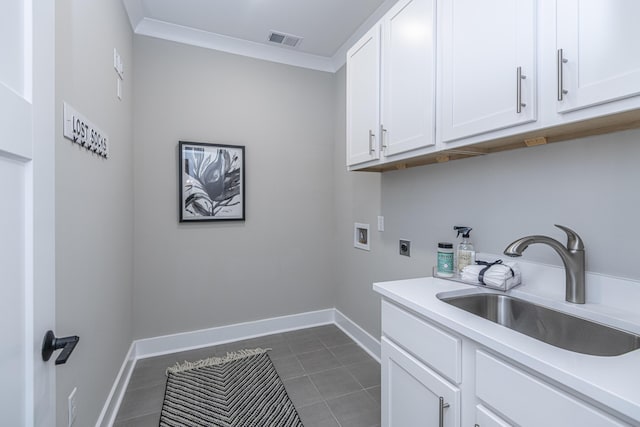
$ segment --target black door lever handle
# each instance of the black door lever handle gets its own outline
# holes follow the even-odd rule
[[[70,355],[79,341],[79,336],[71,336],[60,338],[56,338],[54,332],[50,330],[45,335],[42,347],[42,357],[44,361],[48,361],[55,350],[63,349],[62,351],[55,361],[55,364],[58,365],[66,363]]]

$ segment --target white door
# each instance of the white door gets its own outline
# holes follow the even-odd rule
[[[53,364],[41,361],[40,350],[45,331],[53,328],[55,303],[53,218],[54,110],[53,98],[54,11],[53,2],[25,0],[4,0],[0,17],[0,141],[0,198],[2,202],[0,213],[0,278],[2,282],[0,302],[0,335],[3,339],[0,360],[2,426],[55,426],[55,405]]]
[[[347,165],[354,165],[379,158],[379,147],[378,140],[380,75],[380,28],[377,24],[347,52],[347,125]]]
[[[383,336],[381,343],[382,399],[381,405],[382,426],[386,427],[407,426],[435,426],[442,425],[450,427],[460,427],[460,390],[454,386],[389,340]]]
[[[443,68],[442,77],[442,137],[445,142],[530,122],[536,120],[536,70],[535,31],[536,25],[535,0],[448,0],[443,2],[442,45]]]
[[[383,30],[382,43],[382,66],[381,141],[385,156],[389,156],[415,149],[434,145],[435,131],[435,9],[435,0],[405,0],[396,4],[385,16],[382,26]]]
[[[636,0],[558,0],[557,11],[558,86],[558,112],[566,112],[635,95],[640,94],[640,55],[638,55],[638,42],[640,38],[640,26],[637,21],[640,14],[640,3]]]

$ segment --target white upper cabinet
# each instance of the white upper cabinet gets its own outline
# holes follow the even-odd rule
[[[347,52],[347,79],[346,83],[347,91],[347,165],[353,165],[374,160],[379,158],[379,146],[378,142],[379,120],[380,58],[380,27],[376,25]]]
[[[382,22],[382,76],[381,143],[386,157],[418,148],[434,145],[435,133],[435,15],[435,0],[407,0],[398,2],[385,16]]]
[[[347,166],[352,170],[382,171],[456,159],[515,147],[561,140],[637,127],[640,107],[640,0],[399,0],[389,11],[347,54]]]
[[[436,55],[434,43],[435,35],[435,0],[401,0],[359,41],[347,52],[347,162],[349,166],[359,165],[382,158],[383,163],[391,156],[417,149],[435,145],[435,65]]]
[[[446,142],[534,121],[537,117],[536,100],[536,0],[447,0],[442,2],[443,8],[441,29],[442,39],[442,63],[441,138]]]
[[[558,97],[558,112],[567,112],[640,94],[640,26],[638,22],[640,15],[640,0],[558,0],[556,4]]]

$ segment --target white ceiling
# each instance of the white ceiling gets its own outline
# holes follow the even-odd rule
[[[282,63],[325,71],[334,72],[344,64],[347,49],[361,37],[397,0],[123,0],[133,29],[135,33]],[[294,48],[280,46],[267,41],[270,30],[302,37],[302,41]]]

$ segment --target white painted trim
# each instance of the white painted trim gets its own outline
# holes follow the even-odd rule
[[[55,61],[56,5],[52,2],[30,1],[33,15],[33,68],[32,72],[33,82],[32,94],[33,98],[33,148],[35,161],[33,166],[33,197],[30,203],[36,201],[31,222],[31,231],[35,230],[37,234],[31,236],[32,258],[34,270],[32,316],[36,345],[40,343],[45,332],[56,325],[55,305],[56,291],[55,256],[56,231],[55,222],[55,146],[56,140]],[[35,426],[56,424],[56,368],[52,360],[45,364],[41,359],[35,362],[34,376],[31,380],[35,391],[35,409],[32,419]],[[11,111],[7,117],[15,120],[15,112]],[[29,350],[34,354],[32,346]]]
[[[322,310],[241,323],[218,327],[151,338],[136,340],[132,343],[97,422],[96,427],[104,427],[113,425],[136,363],[140,359],[205,347],[267,335],[329,324],[334,324],[344,332],[377,361],[380,362],[380,341],[372,336],[336,308]]]
[[[353,321],[337,309],[335,309],[335,315],[334,323],[351,338],[371,356],[379,362],[380,362],[381,350],[381,344],[380,340],[375,338]]]
[[[327,72],[336,73],[346,62],[346,54],[349,48],[353,45],[383,17],[395,4],[398,0],[385,0],[358,28],[331,57],[310,54],[285,48],[272,46],[179,25],[146,17],[144,7],[140,0],[122,0],[134,32],[138,34],[177,42],[278,63]]]
[[[367,20],[362,23],[358,28],[333,55],[331,59],[333,66],[334,72],[336,72],[346,63],[347,51],[362,37],[396,4],[398,0],[387,0],[381,4]]]
[[[320,56],[279,47],[271,46],[179,25],[146,17],[144,7],[140,0],[122,0],[128,16],[133,31],[138,34],[235,54],[305,68],[334,73],[344,66],[348,49],[352,46],[368,31],[396,4],[398,0],[385,0],[358,28],[337,50],[331,57]]]
[[[331,58],[302,52],[280,47],[272,46],[231,37],[148,18],[143,18],[137,25],[134,30],[136,34],[148,36],[191,45],[230,53],[283,64],[332,73],[336,72]]]
[[[25,135],[30,136],[33,128],[32,107],[31,102],[25,100],[22,94],[17,93],[14,89],[7,86],[0,80],[0,115],[3,117],[10,117],[10,120],[5,120],[0,128],[0,150],[10,155],[9,157],[25,160],[33,159],[33,151],[32,144],[28,144],[20,143],[25,139]]]
[[[136,341],[133,341],[126,355],[122,365],[111,389],[104,406],[100,414],[96,423],[96,427],[109,426],[113,425],[125,393],[137,360],[135,356]]]
[[[123,0],[123,4],[128,15],[132,30],[135,32],[137,27],[140,22],[144,17],[144,8],[140,0]]]
[[[151,357],[180,351],[184,351],[231,342],[282,332],[334,323],[334,308],[316,311],[235,324],[212,328],[144,339],[136,340],[136,359]]]

